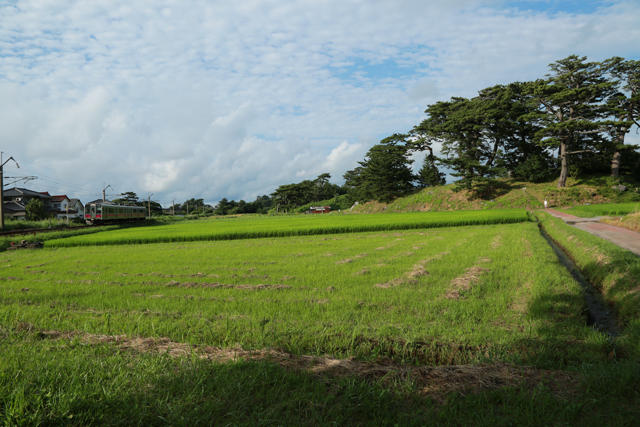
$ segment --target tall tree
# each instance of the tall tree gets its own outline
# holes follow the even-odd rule
[[[113,200],[114,203],[131,206],[141,206],[142,204],[139,199],[139,198],[135,192],[126,192],[119,195],[121,196]]]
[[[421,187],[427,187],[444,185],[446,182],[445,174],[440,172],[436,165],[436,161],[435,157],[431,152],[424,157],[423,164],[417,175],[417,181]]]
[[[480,97],[470,99],[455,97],[448,101],[441,101],[427,107],[425,112],[429,116],[421,124],[415,127],[413,133],[422,135],[425,141],[435,142],[439,141],[442,145],[441,153],[445,156],[438,161],[453,170],[451,175],[462,178],[457,182],[459,188],[473,189],[481,186],[494,177],[504,173],[502,147],[504,143],[504,131],[501,127],[497,126],[496,109],[491,100]]]
[[[575,154],[600,151],[606,142],[602,134],[608,126],[612,126],[615,122],[607,120],[610,112],[606,105],[606,100],[615,93],[616,83],[607,78],[607,68],[596,62],[586,62],[587,58],[573,55],[549,65],[552,72],[546,79],[540,79],[528,85],[528,90],[533,100],[535,112],[525,115],[525,119],[541,124],[542,128],[537,134],[542,145],[559,150],[560,172],[558,187],[565,187],[569,172],[570,156]]]
[[[413,181],[417,180],[410,167],[413,162],[409,157],[409,149],[407,145],[407,135],[395,134],[386,138],[371,148],[366,155],[364,161],[358,162],[360,167],[346,173],[344,178],[357,187],[358,191],[363,197],[387,202],[410,191],[414,188]]]
[[[605,61],[605,65],[610,69],[610,74],[622,84],[621,90],[610,97],[608,105],[611,108],[613,116],[621,123],[614,128],[613,136],[614,142],[614,150],[611,168],[611,176],[617,178],[620,176],[620,169],[623,152],[637,147],[625,146],[625,139],[626,135],[634,124],[639,127],[640,111],[640,61],[634,60],[625,60],[619,57],[615,57]]]

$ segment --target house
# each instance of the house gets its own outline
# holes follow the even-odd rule
[[[84,206],[79,199],[75,198],[71,198],[70,200],[69,198],[69,205],[70,211],[73,210],[76,212],[76,217],[83,218],[84,218]]]
[[[5,216],[10,216],[15,219],[26,219],[26,212],[25,207],[32,199],[40,199],[48,213],[54,214],[58,211],[52,207],[52,198],[48,192],[38,192],[22,188],[14,188],[3,191],[3,212]]]
[[[330,206],[326,206],[314,207],[312,205],[306,213],[311,214],[331,213],[331,209]]]
[[[57,210],[56,215],[57,219],[72,218],[84,218],[84,207],[81,202],[77,199],[71,199],[64,195],[53,195],[51,202],[53,208]]]
[[[84,216],[84,205],[77,199],[71,199],[64,195],[58,195],[52,196],[47,192],[38,192],[23,188],[14,188],[3,191],[3,211],[5,216],[9,216],[15,219],[26,219],[26,206],[32,199],[40,199],[49,215],[53,215],[57,218],[65,218],[69,215],[69,218],[80,217]]]
[[[69,208],[69,198],[65,195],[53,195],[51,202],[52,208],[56,210],[56,218],[60,219],[64,219]]]

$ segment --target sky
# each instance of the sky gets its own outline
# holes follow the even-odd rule
[[[403,0],[103,0],[81,1],[49,0],[0,0],[0,148],[4,161],[11,155],[19,164],[9,161],[4,168],[6,184],[14,180],[9,177],[39,177],[17,186],[80,198],[85,203],[100,197],[105,186],[109,196],[130,190],[167,206],[194,197],[213,204],[223,198],[250,201],[283,185],[313,178],[328,171],[332,182],[342,184],[345,171],[355,168],[371,146],[393,133],[406,133],[425,118],[426,106],[453,96],[474,97],[484,87],[544,77],[550,63],[575,54],[598,62],[614,56],[640,60],[640,0],[601,1]],[[640,136],[632,131],[628,141],[640,143]]]

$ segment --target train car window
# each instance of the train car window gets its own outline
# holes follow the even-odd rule
[[[96,213],[101,214],[102,212],[102,206],[100,205],[99,204],[96,208]]]

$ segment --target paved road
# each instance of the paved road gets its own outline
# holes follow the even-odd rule
[[[640,233],[614,226],[597,222],[600,217],[594,218],[581,218],[551,209],[547,209],[543,211],[553,216],[561,219],[575,227],[581,229],[615,244],[640,256]]]

